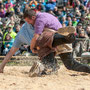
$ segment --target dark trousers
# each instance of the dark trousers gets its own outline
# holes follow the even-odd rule
[[[68,43],[68,40],[67,42],[64,36],[57,33],[55,33],[53,39],[53,41],[52,46],[55,47],[61,44]]]
[[[42,61],[42,62],[44,65],[46,69],[52,69],[52,71],[55,71],[59,68],[57,64],[57,61],[54,56],[54,52],[51,53],[43,58]]]
[[[59,54],[60,57],[62,61],[67,69],[81,72],[85,72],[90,73],[90,66],[83,64],[80,63],[74,59],[71,52],[69,53],[65,53]]]
[[[59,55],[62,61],[67,69],[81,72],[85,72],[90,73],[90,66],[86,65],[80,63],[75,60],[74,59],[71,52],[67,53],[65,53],[59,54]],[[44,61],[46,65],[49,61],[50,66],[52,64],[53,67],[57,67],[56,66],[55,60],[54,53],[53,51],[52,53],[51,53],[43,58],[42,61],[43,63]],[[63,38],[63,35],[57,34],[55,34],[53,40],[52,46],[55,47],[59,45],[61,45],[62,41],[63,43],[66,41],[62,40],[61,42],[61,37],[63,40],[62,36]],[[55,65],[55,66],[54,66],[54,65]]]

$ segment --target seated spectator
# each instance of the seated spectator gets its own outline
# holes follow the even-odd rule
[[[72,26],[72,21],[69,21],[68,24],[68,26]]]
[[[21,48],[20,46],[19,50],[22,55],[25,51],[31,53],[30,46],[26,45],[21,45]]]
[[[55,16],[59,16],[60,15],[58,9],[58,7],[55,7],[53,13],[54,11]]]
[[[90,20],[90,10],[88,9],[87,9],[85,14],[85,18],[89,20]]]
[[[3,24],[1,20],[1,17],[0,20],[0,26]]]
[[[67,9],[67,16],[70,16],[72,18],[74,14],[73,11],[73,9]]]
[[[14,8],[9,5],[8,8],[8,10],[9,8],[11,12],[14,12]]]
[[[79,38],[88,38],[88,36],[84,29],[82,29],[79,33]]]
[[[13,5],[10,0],[7,0],[5,7],[7,10],[8,8],[9,7],[13,7]]]
[[[70,15],[68,15],[67,18],[67,24],[70,22],[72,22],[72,19]]]
[[[83,4],[81,4],[79,0],[76,0],[74,4],[74,7],[78,7],[80,11],[82,8]]]
[[[59,16],[58,17],[59,21],[61,21],[63,16],[62,13],[62,12],[59,8],[58,10]]]
[[[90,7],[90,2],[89,0],[86,7],[89,9]]]
[[[64,7],[65,6],[67,6],[68,2],[68,0],[63,0]]]
[[[20,22],[20,27],[22,27],[22,25],[26,22],[22,19]]]
[[[82,29],[82,23],[79,23],[76,28],[77,37],[79,37],[79,34]]]
[[[12,27],[13,28],[14,28],[15,22],[13,21],[11,21],[10,24]]]
[[[5,13],[6,13],[4,9],[2,8],[0,8],[0,17],[3,18],[5,17]]]
[[[81,15],[85,15],[87,10],[88,9],[84,6],[83,6],[81,11]]]
[[[40,0],[42,1],[42,5],[44,5],[45,6],[47,1],[49,0]]]
[[[15,19],[13,15],[13,12],[12,15],[9,17],[10,23],[14,22],[12,23],[16,23],[15,20]],[[19,20],[18,19],[18,21],[19,21]]]
[[[68,3],[71,7],[72,5],[74,0],[68,0]]]
[[[90,38],[90,26],[89,24],[86,28],[86,32],[89,38]]]
[[[32,7],[36,7],[38,3],[37,2],[36,0],[31,0],[29,4],[31,8]]]
[[[49,13],[55,16],[55,15],[52,9],[51,9],[47,12]]]
[[[62,23],[62,27],[66,27],[66,24],[64,23]]]
[[[52,1],[54,0],[49,0],[46,4],[45,9],[46,7],[46,12],[48,12],[50,10],[54,10],[55,6],[56,6],[56,2]]]
[[[23,12],[28,9],[30,9],[30,6],[27,4],[26,4],[23,10]]]
[[[11,48],[13,44],[14,40],[10,35],[11,34],[7,34],[5,38],[5,42],[6,41],[4,45],[5,50],[4,48],[3,53],[5,56],[9,51]]]
[[[0,31],[0,56],[2,53],[2,47],[3,35],[1,29]]]
[[[76,27],[78,23],[76,17],[73,17],[72,25],[75,27]]]
[[[13,30],[13,27],[9,24],[7,31],[4,35],[3,38],[4,41],[6,36],[7,34],[11,34],[10,35],[14,40],[16,36],[16,34]],[[4,44],[5,42],[2,43]]]
[[[61,18],[63,19],[60,21],[62,25],[64,22],[67,27],[68,25],[68,21],[67,21],[65,16]]]
[[[15,1],[17,0],[11,0],[11,3],[14,4],[15,4]]]
[[[66,17],[67,11],[66,7],[63,7],[62,14],[64,17],[65,15]]]
[[[14,8],[16,16],[17,15],[21,12],[20,11],[21,7],[19,3],[16,3],[15,7]]]
[[[7,29],[7,22],[6,21],[4,22],[3,23],[0,27],[3,35],[4,35]]]
[[[8,8],[6,12],[5,17],[11,17],[14,11],[12,7],[12,11],[11,8]]]
[[[75,57],[79,56],[80,57],[82,53],[87,51],[89,47],[88,46],[87,38],[88,38],[87,34],[85,33],[84,29],[82,29],[79,34],[79,38],[82,38],[82,40],[78,40],[74,43],[75,45],[73,46],[75,46],[73,50],[74,50],[73,53]]]
[[[6,12],[6,9],[3,3],[1,3],[0,6],[0,8],[3,8]]]
[[[81,15],[81,13],[78,7],[76,7],[74,11],[74,15],[78,17],[82,16]]]
[[[41,0],[39,2],[39,3],[36,8],[37,8],[38,11],[44,12],[45,10],[45,9],[44,5],[43,5]]]
[[[13,15],[10,17],[10,20],[12,22],[14,21],[15,23],[20,23],[21,18],[19,17],[19,15],[17,15],[14,12]],[[18,13],[19,14],[19,13]]]
[[[11,24],[9,24],[8,28],[8,32],[13,39],[15,39],[16,35],[16,34],[13,30],[13,28]]]
[[[80,19],[79,23],[82,23],[83,28],[85,29],[86,27],[90,22],[88,19],[87,20],[85,16],[81,16]]]
[[[20,30],[20,26],[21,25],[17,24],[15,26],[15,31],[17,34]]]
[[[83,0],[84,7],[85,5],[86,7],[88,0]]]
[[[0,9],[2,4],[3,4],[2,0],[0,0]]]

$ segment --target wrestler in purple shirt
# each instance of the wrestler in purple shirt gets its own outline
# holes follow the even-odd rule
[[[54,16],[48,13],[43,12],[45,13],[39,13],[41,12],[37,13],[36,18],[36,20],[34,25],[35,29],[34,27],[35,31],[36,34],[41,34],[42,33],[44,28],[50,28],[48,29],[59,30],[57,29],[62,28],[62,26],[58,19]]]

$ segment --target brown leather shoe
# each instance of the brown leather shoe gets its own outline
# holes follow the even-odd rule
[[[62,35],[67,36],[68,35],[76,32],[76,29],[72,26],[68,26],[63,28],[58,29],[58,33]]]
[[[34,62],[29,72],[29,76],[32,77],[36,77],[41,76],[41,74],[44,69],[44,68],[43,64],[37,61],[38,62]]]

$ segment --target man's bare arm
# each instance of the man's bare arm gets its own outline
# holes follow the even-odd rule
[[[3,73],[3,70],[7,62],[9,62],[9,61],[11,58],[19,48],[12,47],[11,49],[6,56],[2,62],[0,66],[0,73]]]
[[[38,39],[39,35],[40,34],[34,34],[34,38],[33,36],[31,43],[30,48],[31,49],[33,53],[37,53],[34,48],[35,48],[36,40]]]

